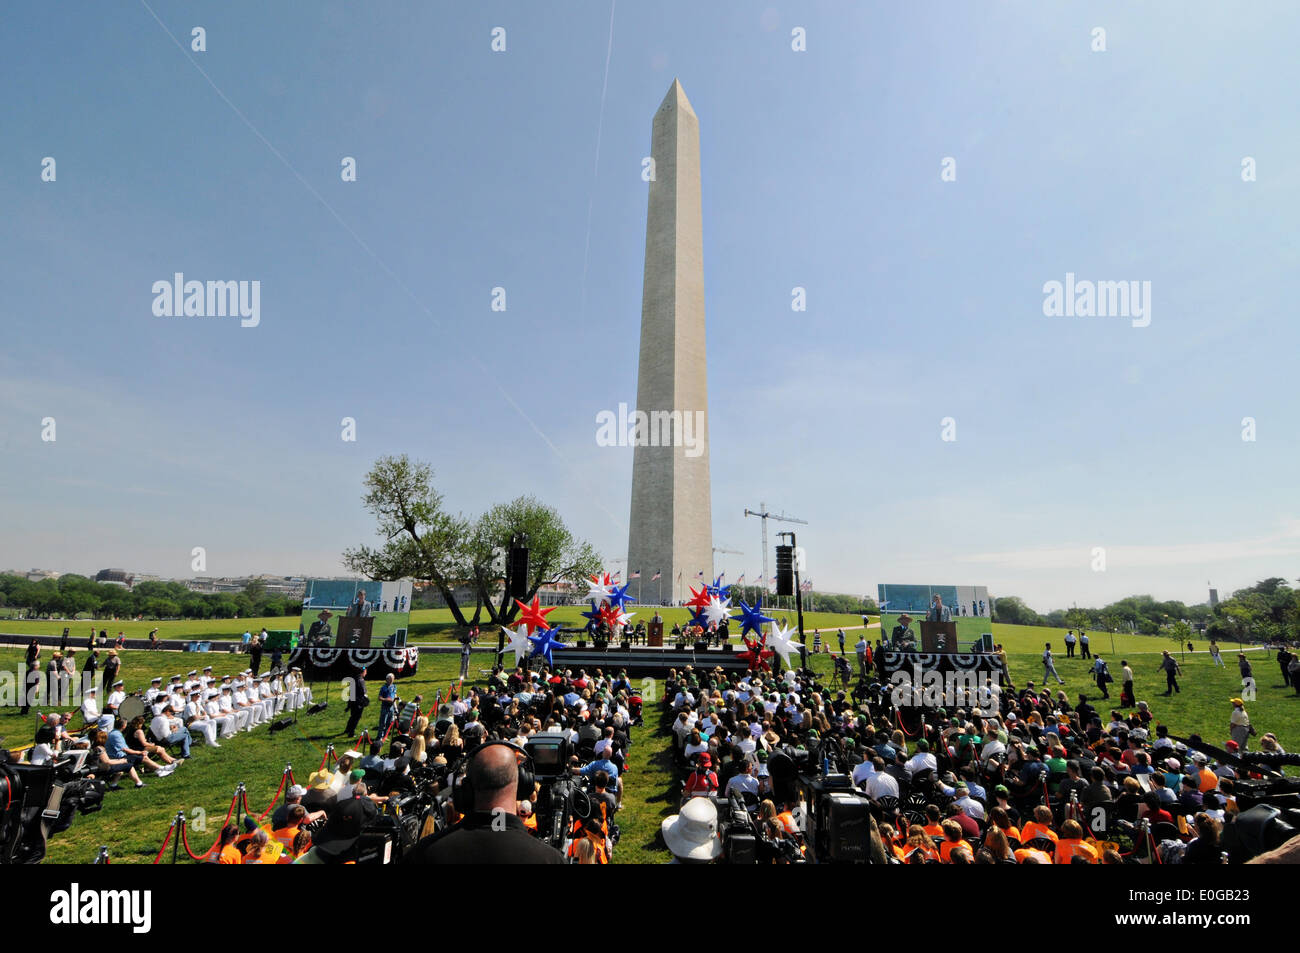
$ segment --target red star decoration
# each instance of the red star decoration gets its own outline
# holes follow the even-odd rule
[[[514,600],[521,611],[517,624],[526,625],[528,633],[532,635],[538,627],[547,628],[546,615],[554,611],[556,607],[552,606],[544,609],[540,607],[540,596],[535,595],[531,605],[524,603],[517,599]]]
[[[599,610],[601,618],[612,630],[619,624],[619,609],[611,607],[608,605],[603,605]]]
[[[750,669],[755,670],[770,671],[771,667],[767,660],[773,656],[772,650],[765,648],[765,639],[761,642],[754,641],[747,638],[742,639],[748,650],[742,653],[737,653],[738,657],[745,661]]]
[[[693,587],[689,587],[693,597],[685,604],[689,608],[697,608],[702,609],[708,606],[712,597],[708,592],[707,586],[703,586],[698,592]]]

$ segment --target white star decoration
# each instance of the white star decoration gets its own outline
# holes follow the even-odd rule
[[[795,668],[790,661],[790,655],[803,649],[804,644],[791,641],[791,629],[787,626],[782,626],[780,622],[774,621],[770,625],[767,647],[781,657],[787,669]]]
[[[611,587],[609,583],[603,580],[606,578],[602,575],[600,581],[590,580],[588,582],[589,589],[586,598],[588,600],[594,600],[598,608],[602,602],[608,600],[611,593]]]
[[[720,623],[729,617],[729,599],[720,599],[716,596],[714,596],[704,610],[706,620],[711,623]]]
[[[503,627],[508,640],[505,651],[513,651],[515,655],[515,665],[520,665],[528,658],[531,652],[532,646],[529,640],[527,626],[519,625],[514,633]]]

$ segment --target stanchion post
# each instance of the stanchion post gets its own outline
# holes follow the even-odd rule
[[[173,824],[176,829],[176,836],[173,843],[173,865],[177,864],[179,848],[184,835],[184,829],[186,821],[183,810],[178,810],[174,819]]]
[[[242,826],[244,802],[244,795],[246,790],[244,782],[240,781],[237,785],[235,793],[235,821],[237,826]]]

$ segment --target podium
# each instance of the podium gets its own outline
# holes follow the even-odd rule
[[[650,621],[647,626],[647,644],[652,647],[663,647],[663,631],[664,623],[661,621]]]
[[[926,653],[950,653],[958,651],[957,636],[957,627],[955,622],[943,622],[921,621],[922,651]]]
[[[374,620],[373,616],[365,617],[344,617],[337,620],[338,628],[334,647],[341,648],[369,648],[371,639]]]

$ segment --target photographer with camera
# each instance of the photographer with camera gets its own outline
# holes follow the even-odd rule
[[[403,856],[402,862],[413,864],[563,864],[565,858],[559,851],[530,835],[517,813],[517,803],[532,794],[532,773],[521,765],[524,753],[508,742],[489,742],[470,753],[466,773],[452,792],[457,811],[465,813],[460,823],[421,841]]]

